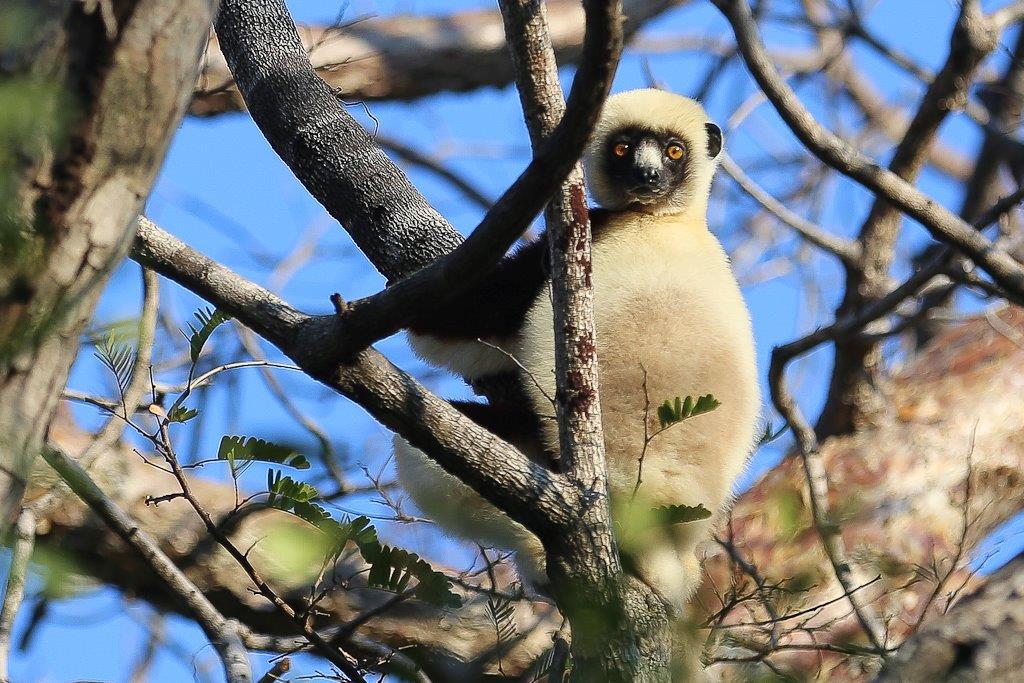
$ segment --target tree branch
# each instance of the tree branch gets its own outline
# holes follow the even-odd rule
[[[722,168],[743,190],[783,223],[789,226],[807,242],[835,256],[843,263],[852,266],[859,258],[860,250],[856,243],[833,234],[798,215],[755,183],[727,153],[723,152],[720,163]]]
[[[300,313],[276,296],[195,251],[146,219],[140,219],[132,258],[175,281],[230,314],[292,358],[309,375],[358,403],[380,422],[435,458],[439,464],[539,536],[557,529],[571,517],[575,496],[554,474],[527,459],[522,453],[473,423],[446,402],[431,393],[371,348],[356,355],[350,364],[337,366],[323,360],[339,344],[338,327]]]
[[[57,448],[48,446],[43,452],[44,459],[70,487],[124,542],[128,544],[160,579],[162,583],[186,608],[189,614],[201,627],[220,656],[228,683],[251,683],[252,677],[247,653],[242,645],[235,622],[222,616],[205,596],[170,560],[160,549],[156,542],[100,490],[81,466]]]
[[[347,334],[336,339],[334,360],[343,360],[380,339],[397,331],[415,314],[422,314],[425,308],[441,306],[461,288],[470,286],[504,255],[577,162],[595,124],[621,48],[619,17],[596,1],[586,3],[586,28],[582,61],[573,82],[565,114],[525,170],[494,205],[467,240],[456,248],[435,241],[430,229],[436,222],[396,225],[386,207],[425,208],[425,201],[358,126],[332,99],[303,56],[300,64],[294,27],[279,0],[264,0],[263,14],[256,21],[262,28],[251,35],[237,25],[245,21],[243,0],[227,0],[218,17],[217,27],[255,120],[289,166],[303,180],[304,170],[314,157],[316,173],[340,176],[335,183],[348,183],[348,191],[335,204],[353,220],[345,226],[373,263],[392,279],[405,274],[407,256],[401,245],[410,244],[433,251],[450,251],[422,269],[397,281],[384,291],[348,305],[339,319]],[[284,142],[294,134],[295,126],[280,122],[290,116],[278,114],[277,107],[297,107],[298,87],[288,96],[288,84],[272,83],[277,72],[269,72],[239,45],[229,50],[227,35],[239,41],[282,41],[291,51],[282,58],[293,73],[287,80],[302,81],[315,103],[333,110],[327,122],[333,137],[326,141],[304,140],[325,152],[334,142],[361,147],[364,157],[359,164],[339,162],[325,170],[318,155],[303,154],[301,159],[286,151],[304,139]],[[317,196],[317,183],[307,182],[307,187]],[[393,179],[401,185],[399,192],[388,186]],[[419,239],[412,239],[410,228],[419,232]],[[370,214],[364,210],[367,206],[377,207]]]
[[[30,508],[26,507],[21,510],[14,528],[11,557],[0,610],[0,683],[10,683],[8,668],[11,638],[15,621],[23,599],[28,570],[36,535],[36,517]]]
[[[825,163],[857,181],[921,223],[938,240],[951,244],[970,257],[1013,297],[1015,302],[1024,302],[1024,268],[1008,254],[994,246],[991,242],[954,214],[890,171],[885,170],[818,124],[773,67],[758,34],[757,27],[745,0],[714,0],[715,4],[732,25],[748,68],[782,118],[806,147]]]
[[[848,557],[840,530],[830,511],[828,475],[821,456],[817,436],[787,388],[784,370],[790,361],[827,341],[855,333],[871,322],[892,311],[907,298],[914,295],[947,267],[950,247],[944,251],[885,296],[870,302],[855,315],[851,315],[800,339],[773,349],[768,378],[773,404],[793,430],[803,462],[809,490],[812,518],[839,583],[848,594],[858,619],[878,652],[885,652],[884,630],[873,609],[851,590],[860,582]],[[999,202],[982,216],[976,227],[982,229],[1024,199],[1024,189]]]
[[[557,545],[545,544],[553,592],[573,628],[573,680],[621,680],[654,679],[669,667],[671,644],[665,606],[639,581],[622,582],[622,569],[608,505],[608,487],[601,416],[591,280],[590,224],[586,204],[581,167],[577,164],[545,211],[552,276],[551,296],[554,320],[556,400],[561,464],[568,480],[582,491],[588,503],[580,512],[576,528],[561,537]],[[543,4],[524,0],[508,0],[501,3],[506,32],[517,71],[517,86],[534,150],[548,142],[562,117],[564,107]],[[617,3],[607,3],[613,12]]]
[[[930,82],[904,135],[896,147],[888,167],[891,173],[908,183],[914,183],[927,159],[928,151],[937,135],[939,127],[957,104],[966,101],[973,73],[981,62],[997,45],[999,34],[991,30],[980,9],[971,3],[963,3],[951,35],[948,52],[944,65]],[[819,435],[845,432],[885,409],[874,388],[881,361],[879,345],[867,338],[838,339],[827,401],[818,423]],[[838,318],[857,310],[866,302],[881,295],[887,282],[903,217],[885,195],[876,197],[858,233],[857,242],[863,252],[856,267],[848,268],[844,296],[837,313]]]
[[[876,680],[880,683],[898,683],[949,680],[1014,680],[1024,669],[1024,650],[1019,646],[1024,633],[1024,555],[1019,555],[987,580],[982,588],[962,600],[941,618],[926,625],[904,643],[897,656],[888,663]]]
[[[313,66],[339,99],[349,102],[391,100],[409,101],[447,91],[462,92],[487,87],[505,87],[514,80],[514,69],[501,33],[502,19],[493,9],[472,9],[438,16],[406,15],[382,18],[367,17],[329,26],[299,26],[299,36]],[[189,113],[198,116],[210,116],[242,109],[245,105],[233,82],[232,76],[215,37],[210,44]],[[545,4],[556,58],[561,65],[578,64],[581,56],[585,19],[578,0],[551,0]],[[625,0],[623,8],[626,19],[623,29],[627,38],[637,33],[648,22],[672,8],[686,4],[688,0]]]
[[[224,0],[214,24],[229,65],[253,119],[276,152],[326,210],[343,224],[359,247],[389,280],[396,280],[415,271],[454,249],[462,238],[422,196],[371,139],[370,135],[348,114],[343,104],[313,70],[282,0]]]

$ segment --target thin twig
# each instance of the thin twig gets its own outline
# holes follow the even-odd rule
[[[240,640],[237,623],[222,616],[205,596],[174,564],[163,552],[149,534],[140,528],[138,523],[117,506],[93,481],[82,467],[58,448],[49,445],[42,453],[45,460],[80,498],[103,520],[105,524],[127,543],[154,572],[165,587],[179,599],[210,640],[220,656],[227,680],[231,683],[251,683],[252,679],[247,653]]]
[[[723,152],[721,156],[721,167],[743,190],[783,223],[789,226],[809,243],[825,251],[834,255],[849,266],[855,266],[860,256],[860,251],[856,243],[830,233],[792,211],[754,182],[728,154]]]
[[[999,249],[970,225],[891,171],[886,170],[819,124],[775,69],[760,37],[757,26],[746,0],[712,0],[732,26],[748,68],[782,118],[806,147],[825,163],[858,182],[919,222],[937,239],[953,246],[971,258],[1011,295],[1016,303],[1024,303],[1024,267],[1003,250]]]
[[[13,530],[14,540],[0,615],[0,683],[9,683],[10,679],[8,671],[10,652],[10,644],[15,620],[23,600],[29,564],[36,536],[36,517],[31,507],[23,507]]]
[[[364,679],[352,659],[342,651],[328,642],[265,581],[248,558],[247,554],[239,550],[214,521],[195,496],[173,449],[168,429],[166,418],[160,425],[159,438],[153,441],[166,460],[185,498],[203,522],[208,532],[231,556],[245,572],[261,594],[266,598],[284,615],[298,627],[305,637],[309,639],[316,649],[348,676],[351,680],[364,683]]]

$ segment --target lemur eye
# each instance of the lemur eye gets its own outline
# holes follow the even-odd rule
[[[682,158],[684,154],[684,149],[679,145],[674,143],[667,146],[665,150],[665,153],[668,158],[672,160],[678,160]]]
[[[629,149],[629,145],[625,143],[620,142],[613,147],[613,153],[618,157],[624,157],[628,153]]]

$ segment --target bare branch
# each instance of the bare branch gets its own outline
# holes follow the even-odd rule
[[[622,569],[608,506],[608,487],[599,393],[591,279],[590,224],[585,201],[582,170],[577,164],[545,212],[551,265],[551,288],[555,349],[556,410],[558,419],[561,466],[570,482],[584,492],[587,501],[574,530],[561,536],[557,545],[545,544],[553,592],[573,628],[574,677],[580,680],[634,680],[668,662],[671,637],[667,637],[668,620],[654,607],[659,601],[637,580],[619,589]],[[565,117],[555,58],[549,39],[543,4],[521,0],[507,0],[501,3],[506,33],[517,69],[517,86],[534,150],[550,143]],[[615,620],[624,626],[611,635],[602,620],[593,620],[593,613],[623,615]],[[630,654],[638,648],[648,654],[645,662]],[[616,2],[609,2],[609,10],[616,11]]]
[[[375,141],[385,149],[390,151],[406,163],[421,167],[433,173],[446,181],[463,194],[465,198],[474,203],[485,211],[489,210],[493,204],[493,199],[489,197],[470,180],[454,171],[421,151],[417,148],[379,133],[374,137]]]
[[[502,19],[493,9],[471,9],[443,15],[402,15],[391,17],[360,17],[329,26],[300,26],[298,30],[303,47],[316,71],[343,101],[411,100],[447,91],[461,92],[487,87],[503,87],[514,81],[514,72],[501,31]],[[231,73],[214,37],[211,42],[190,110],[193,115],[209,116],[244,108],[244,103],[233,83]],[[584,15],[577,0],[552,0],[545,3],[556,57],[561,65],[579,63],[583,39]],[[624,7],[626,37],[636,34],[645,24],[674,7],[687,4],[687,0],[625,0]]]
[[[858,262],[860,251],[856,243],[832,234],[821,227],[805,219],[791,210],[755,183],[729,155],[723,152],[721,156],[721,167],[743,190],[783,223],[789,226],[809,243],[837,257],[844,263],[851,266]]]
[[[276,296],[195,251],[145,219],[141,218],[132,257],[213,303],[274,344],[313,377],[352,399],[385,425],[437,459],[439,463],[535,533],[567,521],[564,516],[573,509],[574,495],[554,474],[528,460],[523,454],[472,422],[370,348],[360,353],[347,365],[338,366],[324,360],[339,343],[338,327],[300,313]],[[534,505],[524,505],[522,501],[534,501]]]
[[[990,30],[981,11],[970,3],[963,3],[952,32],[948,54],[942,67],[929,83],[904,136],[896,146],[887,170],[909,183],[915,182],[927,159],[927,153],[938,133],[939,127],[957,104],[966,101],[972,74],[984,58],[998,43],[998,34]],[[818,434],[844,433],[884,408],[873,388],[875,377],[880,369],[881,353],[877,344],[857,338],[849,340],[837,340],[835,357],[827,401],[818,423]],[[876,196],[871,208],[858,233],[857,241],[863,251],[858,267],[847,269],[846,289],[837,316],[842,316],[858,310],[865,301],[880,296],[887,282],[903,217],[885,195]]]
[[[315,74],[282,0],[225,0],[221,4],[215,24],[222,48],[255,123],[279,155],[311,193],[347,229],[359,247],[388,279],[395,280],[420,268],[454,249],[462,241],[458,233],[438,214],[372,140],[369,134],[352,118],[328,86]]]
[[[161,452],[171,469],[184,497],[203,522],[207,532],[220,544],[245,572],[258,591],[284,615],[293,622],[295,626],[317,650],[321,654],[348,676],[350,680],[360,683],[366,683],[352,658],[340,648],[329,642],[321,635],[313,629],[308,620],[284,600],[262,577],[245,553],[239,550],[204,508],[193,493],[172,446],[167,426],[169,422],[165,419],[160,422],[159,438],[155,438],[154,442]]]
[[[441,306],[461,287],[469,286],[501,258],[545,204],[551,192],[576,163],[599,115],[599,107],[608,89],[621,44],[619,18],[595,2],[585,4],[587,23],[582,62],[577,72],[563,119],[536,153],[526,170],[495,204],[469,238],[455,250],[447,237],[438,242],[434,220],[399,226],[379,207],[390,207],[422,218],[421,209],[437,216],[405,178],[329,95],[303,56],[300,62],[293,25],[279,0],[267,0],[258,21],[246,16],[242,0],[227,0],[218,17],[218,31],[240,42],[228,54],[254,117],[264,133],[301,180],[306,177],[305,167],[312,159],[293,156],[295,128],[284,124],[277,108],[290,105],[281,99],[289,89],[267,82],[272,75],[264,64],[254,66],[255,58],[244,51],[243,39],[264,47],[274,37],[291,51],[291,55],[278,55],[304,84],[335,117],[323,125],[335,128],[343,123],[349,128],[333,131],[329,144],[344,144],[350,160],[325,171],[319,159],[314,167],[317,175],[305,184],[322,201],[315,182],[326,173],[339,176],[330,190],[338,195],[336,205],[326,204],[331,211],[344,211],[352,221],[345,224],[358,244],[376,266],[393,279],[406,273],[412,257],[421,267],[420,256],[410,255],[400,245],[412,244],[421,250],[451,252],[372,297],[350,304],[341,319],[349,334],[334,347],[337,359],[344,359],[377,340],[396,332],[415,314],[422,314],[425,307]],[[351,158],[353,145],[369,156],[357,163]],[[254,34],[248,20],[271,35]],[[326,152],[323,140],[307,140]],[[265,96],[273,100],[272,106],[262,100]],[[398,182],[397,190],[388,183]],[[344,221],[347,216],[334,213]]]
[[[30,508],[26,507],[21,510],[14,528],[11,557],[4,589],[2,605],[0,609],[0,683],[9,683],[8,663],[10,654],[10,644],[14,623],[23,600],[30,559],[35,542],[36,530],[36,516]]]
[[[44,459],[82,500],[126,543],[138,554],[160,579],[162,583],[186,608],[203,630],[221,657],[226,677],[230,683],[251,683],[252,679],[247,653],[241,643],[236,622],[224,618],[206,597],[170,560],[160,549],[157,543],[99,489],[81,466],[56,447],[47,447],[43,452]]]
[[[143,303],[139,321],[137,345],[131,371],[131,380],[119,401],[110,406],[110,415],[93,440],[79,458],[79,464],[87,471],[99,455],[113,446],[120,438],[124,428],[140,405],[143,396],[150,383],[150,371],[159,303],[159,279],[154,271],[141,267]],[[32,508],[40,517],[48,507],[59,502],[68,491],[67,484],[59,481],[50,492],[32,503]]]
[[[990,16],[990,20],[996,30],[1000,31],[1013,24],[1024,20],[1024,2],[1017,0],[1017,1],[1007,5],[993,12]]]
[[[897,656],[890,661],[876,680],[883,683],[949,680],[1014,680],[1024,668],[1024,650],[1019,646],[1024,633],[1024,556],[1018,556],[988,579],[982,588],[962,600],[943,617],[925,626],[902,646]]]
[[[847,593],[858,581],[846,552],[840,531],[829,510],[829,490],[827,473],[822,463],[817,436],[787,389],[785,377],[785,367],[791,360],[824,342],[853,332],[893,310],[903,301],[917,292],[945,268],[949,251],[939,255],[887,295],[871,302],[856,315],[850,316],[791,343],[775,348],[772,353],[768,378],[773,404],[794,431],[810,489],[810,500],[812,516],[839,582]],[[880,653],[886,650],[880,623],[866,605],[851,596],[851,602],[862,625]],[[1020,190],[985,213],[977,226],[979,230],[1018,203],[1024,198],[1024,190]]]
[[[991,242],[954,214],[890,171],[885,170],[818,124],[771,64],[745,0],[713,0],[732,25],[749,69],[782,118],[797,136],[819,159],[860,183],[921,223],[936,239],[951,244],[970,257],[1018,302],[1024,302],[1024,268],[1008,254],[994,246]]]

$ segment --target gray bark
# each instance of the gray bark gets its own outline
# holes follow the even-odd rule
[[[222,49],[252,117],[272,147],[314,197],[344,226],[364,254],[391,281],[400,279],[455,249],[462,240],[457,231],[430,205],[347,112],[344,104],[313,70],[283,1],[273,0],[255,2],[223,1],[215,25]]]
[[[488,9],[458,11],[442,16],[406,15],[355,21],[356,17],[343,17],[341,26],[300,26],[299,31],[302,47],[316,71],[340,99],[348,102],[390,100],[408,101],[444,92],[462,92],[487,87],[505,87],[514,81],[514,70],[500,31],[502,21],[496,10]],[[210,116],[242,109],[246,104],[235,86],[218,41],[213,38],[189,112],[197,116]],[[553,0],[546,3],[555,55],[561,65],[579,64],[584,34],[584,15],[578,0]],[[626,0],[623,4],[626,21],[624,28],[627,38],[641,29],[645,24],[674,7],[685,4],[687,0]]]
[[[549,573],[558,602],[572,626],[573,680],[644,681],[669,680],[672,634],[665,604],[647,587],[623,574],[608,507],[607,475],[601,421],[591,278],[590,231],[581,167],[578,163],[545,210],[552,268],[552,297],[554,316],[556,394],[561,464],[568,477],[586,492],[589,503],[573,534],[560,538],[557,546],[547,547]],[[563,116],[564,104],[543,3],[508,1],[502,3],[506,34],[516,66],[516,82],[534,150],[541,147]]]

